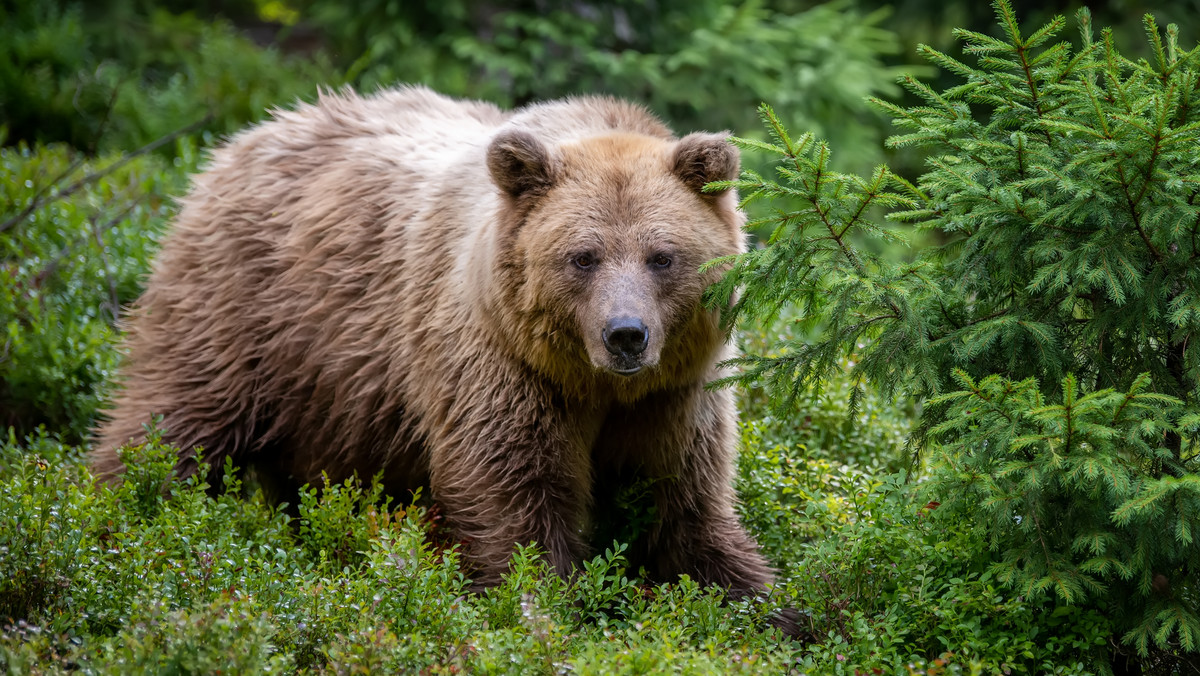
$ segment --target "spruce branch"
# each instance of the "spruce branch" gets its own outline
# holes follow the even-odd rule
[[[1191,561],[1200,560],[1200,500],[1182,488],[1167,496],[1165,481],[1195,480],[1200,422],[1200,275],[1200,176],[1195,169],[1195,148],[1200,147],[1200,51],[1180,49],[1176,30],[1145,21],[1152,57],[1138,64],[1120,55],[1109,29],[1095,37],[1087,10],[1078,11],[1079,48],[1055,40],[1065,24],[1060,17],[1024,36],[1007,0],[995,0],[1003,38],[956,30],[966,56],[960,60],[924,46],[923,55],[966,82],[940,92],[910,77],[901,84],[921,100],[915,107],[873,100],[901,129],[886,145],[923,148],[929,156],[923,175],[908,182],[883,167],[862,178],[832,170],[828,145],[809,136],[793,142],[776,116],[763,111],[769,140],[753,146],[780,161],[773,177],[746,174],[738,184],[750,205],[772,202],[773,212],[753,220],[771,233],[764,246],[735,261],[711,298],[727,300],[742,287],[731,314],[756,320],[794,317],[802,335],[777,343],[767,356],[746,355],[729,363],[742,371],[724,381],[763,385],[779,412],[819,389],[842,355],[854,354],[852,400],[863,386],[920,400],[922,412],[909,443],[933,465],[930,484],[947,512],[957,510],[984,524],[997,552],[991,572],[1029,598],[1100,604],[1120,598],[1122,633],[1140,648],[1180,646],[1189,630],[1179,603],[1154,596],[1151,582],[1162,574],[1200,589]],[[859,243],[866,237],[887,238],[878,216],[933,236],[938,243],[901,264],[874,255]]]

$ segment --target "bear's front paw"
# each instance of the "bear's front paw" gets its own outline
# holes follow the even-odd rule
[[[800,611],[794,608],[782,608],[771,616],[768,624],[779,629],[785,636],[805,644],[814,642],[815,637],[811,632],[811,624],[808,617],[809,613]]]

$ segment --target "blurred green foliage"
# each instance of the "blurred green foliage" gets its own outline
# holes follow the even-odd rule
[[[914,457],[901,449],[907,448],[916,412],[912,401],[886,396],[851,375],[857,355],[852,352],[839,363],[840,374],[814,387],[806,388],[791,401],[781,402],[765,388],[752,387],[742,390],[740,409],[744,419],[756,421],[765,437],[786,445],[801,448],[807,458],[854,466],[875,472],[887,474],[909,469]],[[777,356],[778,346],[811,338],[792,309],[787,309],[771,322],[744,322],[737,334],[742,354]]]
[[[704,128],[754,133],[758,127],[753,111],[759,101],[770,99],[790,118],[841,143],[848,166],[862,167],[879,159],[884,118],[862,104],[867,95],[898,95],[895,79],[903,70],[883,62],[900,50],[895,35],[883,27],[888,11],[861,12],[848,0],[786,12],[765,2],[714,0],[645,3],[633,0],[611,3],[453,0],[437,4],[374,0],[358,3],[311,0],[264,2],[161,3],[132,0],[37,0],[0,6],[0,113],[11,141],[64,141],[85,150],[134,147],[203,118],[209,131],[231,133],[269,108],[314,95],[317,86],[350,83],[366,90],[405,83],[423,83],[447,94],[486,99],[508,106],[579,93],[607,93],[642,101],[683,130]],[[250,34],[269,44],[264,49],[247,39]]]
[[[366,88],[403,82],[421,82],[448,93],[496,101],[505,106],[587,92],[606,93],[643,102],[681,129],[731,129],[753,134],[759,128],[752,109],[762,100],[771,100],[791,121],[835,138],[852,167],[878,161],[883,119],[862,105],[865,96],[899,94],[895,81],[902,69],[885,65],[884,59],[900,51],[895,35],[884,27],[889,12],[883,9],[866,14],[845,0],[788,12],[762,1],[690,0],[591,2],[548,2],[528,0],[500,4],[467,0],[423,4],[375,0],[352,5],[324,0],[294,0],[299,15],[323,30],[341,63],[348,63],[347,80]]]
[[[35,0],[0,3],[0,142],[65,142],[88,153],[130,150],[200,121],[203,131],[229,135],[251,121],[263,118],[271,107],[289,104],[299,97],[313,97],[319,84],[337,85],[341,79],[320,54],[302,58],[285,56],[277,49],[255,45],[225,20],[204,20],[192,14],[176,14],[149,4],[144,9],[121,2],[82,3]]]

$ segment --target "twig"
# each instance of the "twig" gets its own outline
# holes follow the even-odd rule
[[[56,271],[61,263],[87,241],[87,235],[67,244],[32,278],[36,284],[40,285]],[[91,229],[103,254],[102,234],[116,225],[132,212],[137,205],[137,201],[133,200],[119,212],[100,226],[96,226],[93,217]]]
[[[95,155],[98,145],[105,132],[111,118],[111,114],[115,106],[116,99],[125,81],[126,77],[122,74],[121,78],[113,88],[103,116],[98,127],[88,148],[88,155]]]
[[[107,222],[102,228],[98,226],[94,215],[89,218],[91,229],[104,270],[105,277],[109,287],[111,317],[114,322],[119,318],[120,306],[116,281],[114,277],[110,258],[106,253],[103,240],[103,233],[115,225],[132,211],[136,203],[132,203],[114,218]]]
[[[63,180],[81,166],[84,160],[84,156],[80,155],[74,159],[66,169],[55,177],[48,183],[39,189],[35,195],[33,201],[27,211],[13,218],[19,220],[29,215],[36,207],[45,193]],[[2,232],[11,226],[6,222],[4,228],[0,228],[0,232]]]
[[[119,160],[102,169],[89,173],[47,199],[44,194],[49,191],[45,188],[24,210],[0,224],[0,233],[7,231],[53,199],[60,199],[70,195],[86,185],[107,175],[141,155],[151,152],[164,145],[203,126],[212,120],[212,114],[208,113],[204,118],[173,132],[122,156]],[[66,176],[70,172],[65,172],[55,182]],[[53,187],[53,183],[46,188]]]

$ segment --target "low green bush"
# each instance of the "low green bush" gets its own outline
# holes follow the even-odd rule
[[[991,554],[985,532],[930,497],[940,493],[934,486],[903,473],[876,473],[810,456],[805,448],[774,443],[763,437],[761,424],[744,426],[738,484],[742,517],[782,574],[776,597],[782,605],[803,609],[803,628],[816,639],[799,658],[812,671],[904,673],[909,664],[932,670],[951,669],[974,673],[1092,673],[1107,660],[1107,650],[1115,628],[1108,616],[1095,610],[1028,597],[1007,587],[990,568]]]
[[[21,436],[43,424],[70,442],[85,439],[104,391],[114,374],[117,361],[113,323],[123,306],[135,300],[159,236],[172,210],[172,197],[182,191],[187,171],[195,168],[198,150],[192,141],[180,138],[176,144],[178,158],[173,164],[149,153],[138,156],[106,155],[91,160],[62,145],[0,148],[0,321],[4,332],[0,350],[0,425],[13,426]]]
[[[209,488],[204,470],[182,482],[170,472],[177,449],[163,444],[152,426],[146,442],[122,451],[132,472],[116,485],[95,484],[77,450],[41,433],[19,443],[12,436],[0,449],[0,512],[9,517],[0,522],[0,665],[15,671],[28,664],[72,666],[95,672],[321,671],[356,674],[364,670],[511,673],[578,671],[603,674],[618,666],[630,673],[680,668],[691,674],[787,667],[797,649],[767,625],[778,605],[751,601],[726,602],[718,590],[703,589],[687,579],[672,585],[647,585],[626,569],[622,544],[587,562],[570,581],[558,577],[533,548],[517,550],[506,582],[483,593],[470,590],[454,548],[439,544],[422,507],[391,508],[376,484],[349,482],[304,492],[299,524],[228,473],[222,491]],[[329,537],[343,528],[349,529],[344,539]]]
[[[507,673],[709,673],[919,671],[934,673],[1088,673],[1112,636],[1112,621],[1092,610],[1017,596],[991,573],[985,533],[926,499],[926,488],[903,474],[878,476],[763,439],[761,423],[745,425],[738,483],[743,518],[781,574],[771,599],[732,601],[685,578],[674,584],[649,585],[627,566],[623,544],[615,543],[568,579],[557,577],[533,547],[518,548],[504,583],[483,592],[471,589],[454,546],[438,540],[436,522],[422,506],[394,506],[374,482],[350,482],[302,491],[299,517],[292,517],[226,471],[221,491],[208,486],[206,469],[183,482],[171,475],[176,449],[163,444],[152,426],[146,442],[122,451],[131,471],[116,485],[95,484],[79,450],[43,433],[0,446],[0,512],[10,516],[0,524],[0,666],[57,665],[95,672],[273,670],[360,673],[364,670]],[[808,644],[785,641],[768,622],[783,607],[797,608]]]
[[[850,464],[876,472],[891,473],[910,468],[916,458],[908,449],[915,411],[911,403],[893,396],[887,396],[850,374],[857,356],[852,353],[840,361],[840,371],[833,377],[805,388],[790,401],[782,404],[764,388],[746,388],[740,395],[742,419],[756,421],[765,437],[790,445],[803,446],[806,457],[823,459],[839,464]],[[771,355],[777,345],[807,339],[797,316],[785,310],[779,317],[770,322],[748,323],[738,331],[739,346],[744,354]]]

